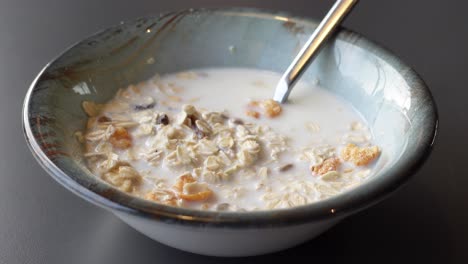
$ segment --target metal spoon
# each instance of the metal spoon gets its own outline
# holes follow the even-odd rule
[[[291,91],[294,86],[304,72],[317,55],[319,50],[341,22],[352,9],[359,0],[337,0],[334,5],[327,14],[307,41],[281,78],[277,85],[273,99],[278,102],[282,103],[286,102]]]

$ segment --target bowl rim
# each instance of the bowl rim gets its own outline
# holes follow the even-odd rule
[[[418,95],[427,97],[429,106],[426,118],[428,122],[422,122],[421,130],[423,139],[407,160],[401,162],[399,169],[393,173],[385,172],[377,179],[356,187],[349,191],[315,203],[286,209],[245,212],[227,212],[205,211],[167,206],[147,201],[119,192],[115,196],[107,197],[95,187],[91,186],[87,188],[71,178],[47,157],[33,134],[29,118],[29,107],[33,92],[42,74],[56,61],[70,50],[92,37],[115,27],[111,26],[89,36],[67,48],[47,64],[38,74],[30,86],[24,100],[22,115],[23,132],[28,146],[36,159],[45,171],[66,188],[81,197],[103,208],[165,222],[191,226],[196,225],[225,228],[258,228],[279,227],[329,219],[339,219],[368,207],[380,201],[403,185],[425,162],[432,150],[438,129],[438,117],[436,104],[430,91],[427,86],[417,73],[389,50],[357,33],[344,27],[340,27],[338,34],[343,33],[359,39],[359,44],[367,49],[383,58],[390,64],[396,68],[405,68],[405,80],[411,79],[411,89],[418,89]],[[185,10],[180,12],[214,12],[235,15],[262,17],[272,19],[279,16],[285,17],[289,21],[313,24],[317,24],[316,20],[297,16],[284,12],[253,8],[199,8]],[[144,16],[149,19],[155,16]],[[132,22],[139,18],[127,21]]]

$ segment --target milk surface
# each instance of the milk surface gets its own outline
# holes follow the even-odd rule
[[[321,146],[332,146],[338,155],[341,148],[350,141],[364,139],[361,143],[372,144],[372,136],[361,117],[347,102],[315,84],[300,81],[291,93],[288,103],[282,105],[282,113],[273,119],[262,115],[257,119],[246,115],[249,102],[271,98],[281,74],[254,69],[234,68],[214,68],[212,69],[197,69],[185,72],[160,76],[138,85],[138,93],[131,93],[136,98],[140,96],[142,101],[149,97],[156,101],[153,111],[166,112],[172,120],[183,105],[189,104],[201,109],[225,113],[230,118],[240,119],[245,123],[253,123],[270,127],[274,132],[287,137],[287,150],[281,153],[278,161],[274,162],[263,159],[252,166],[253,176],[240,172],[235,174],[228,180],[208,184],[215,194],[209,200],[201,202],[183,202],[180,206],[198,209],[215,210],[221,204],[228,204],[232,211],[277,209],[301,205],[325,199],[356,186],[370,175],[370,167],[356,168],[348,164],[343,164],[340,168],[341,178],[337,180],[325,180],[311,173],[310,163],[300,160],[303,149]],[[119,155],[144,176],[143,184],[139,189],[139,195],[143,198],[145,193],[161,187],[168,188],[174,184],[178,175],[188,169],[183,167],[179,169],[169,168],[162,163],[156,166],[138,158],[139,153],[145,152],[151,141],[151,137],[135,135],[137,129],[128,129],[135,139],[131,151],[133,158],[129,158],[129,151],[115,151]],[[260,177],[257,172],[261,168],[267,168],[269,175]],[[109,107],[105,107],[102,113],[111,117],[115,115]],[[281,172],[280,167],[290,164],[290,169]]]

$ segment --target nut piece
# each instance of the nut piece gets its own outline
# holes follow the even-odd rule
[[[264,100],[261,105],[264,110],[265,115],[270,118],[276,117],[277,116],[281,113],[282,109],[280,104],[272,99],[266,99],[268,100]]]
[[[367,165],[374,160],[380,155],[380,150],[377,146],[367,147],[359,147],[354,144],[350,143],[342,150],[341,155],[344,160],[353,162],[356,166],[363,166]]]
[[[109,141],[114,147],[122,149],[126,149],[132,146],[132,139],[128,132],[125,128],[121,127],[117,127],[112,135],[110,136]]]
[[[341,163],[339,159],[335,157],[333,157],[325,160],[320,164],[312,167],[311,169],[313,173],[320,175],[322,175],[328,172],[332,171],[336,171],[338,167]]]

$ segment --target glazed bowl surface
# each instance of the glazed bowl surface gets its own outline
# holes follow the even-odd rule
[[[291,209],[253,212],[212,212],[170,207],[133,197],[102,182],[87,169],[81,144],[74,138],[74,132],[84,129],[87,118],[81,107],[83,100],[107,102],[118,89],[150,78],[156,73],[162,74],[197,68],[241,67],[283,72],[317,25],[316,21],[282,13],[243,8],[226,9],[192,9],[141,18],[108,28],[74,45],[48,64],[34,80],[25,98],[23,112],[23,124],[26,140],[33,154],[45,170],[58,182],[84,199],[112,212],[137,230],[158,241],[180,249],[202,254],[220,256],[243,256],[263,254],[287,248],[315,237],[345,217],[374,204],[393,192],[415,173],[427,158],[433,146],[438,124],[436,107],[429,90],[416,72],[390,52],[357,33],[341,28],[325,47],[304,75],[304,80],[319,80],[322,87],[347,100],[360,112],[373,131],[376,143],[384,150],[375,166],[375,174],[366,182],[352,190],[323,201]]]

